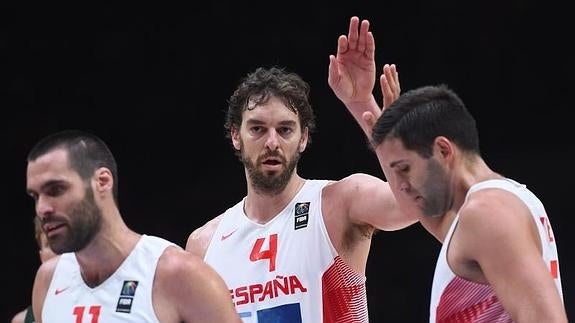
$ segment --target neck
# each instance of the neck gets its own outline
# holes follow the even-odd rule
[[[294,172],[294,174],[284,189],[279,193],[272,195],[256,191],[249,182],[248,185],[248,192],[244,204],[244,211],[248,218],[253,221],[260,224],[265,224],[275,217],[280,211],[284,209],[287,205],[301,189],[305,183],[305,179],[302,178]]]
[[[426,216],[420,219],[420,224],[442,244],[448,231],[454,219],[456,212],[450,211],[445,214],[441,216],[433,217],[428,217]]]
[[[94,287],[99,285],[113,274],[119,267],[134,248],[140,239],[141,235],[128,228],[119,215],[104,217],[105,219],[101,229],[87,247],[75,253],[76,258],[80,266],[82,277],[89,287]]]
[[[479,156],[474,156],[463,159],[462,161],[454,171],[455,176],[453,180],[454,193],[454,202],[451,210],[457,213],[465,201],[466,196],[471,186],[484,181],[494,179],[502,178],[504,177],[490,169],[483,159]]]
[[[501,175],[491,170],[484,160],[479,156],[467,156],[452,171],[452,175],[450,186],[452,189],[452,204],[449,210],[443,215],[436,217],[423,217],[420,221],[423,227],[435,237],[438,241],[443,242],[448,231],[456,216],[463,205],[470,187],[481,182],[492,179],[503,178]]]

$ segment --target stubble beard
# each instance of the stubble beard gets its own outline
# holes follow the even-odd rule
[[[270,152],[258,158],[254,164],[244,153],[241,149],[241,160],[246,169],[253,188],[258,193],[272,196],[281,193],[286,187],[295,171],[301,155],[297,150],[291,159],[287,160],[282,156],[276,153]],[[283,169],[278,175],[277,172],[264,172],[259,169],[257,165],[261,165],[261,161],[269,157],[275,157],[281,159],[281,162]]]
[[[432,159],[429,162],[427,167],[428,175],[423,187],[423,193],[426,195],[424,201],[423,210],[423,214],[428,217],[439,217],[444,215],[448,211],[451,206],[451,191],[449,183],[448,175],[438,162]]]
[[[67,224],[69,228],[67,235],[58,240],[59,236],[49,240],[50,248],[57,254],[68,252],[75,252],[84,249],[94,238],[99,232],[102,226],[102,213],[100,209],[96,204],[92,190],[89,186],[85,191],[85,197],[70,211],[69,220]]]

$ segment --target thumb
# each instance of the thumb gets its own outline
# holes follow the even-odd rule
[[[376,118],[374,114],[371,112],[367,112],[369,111],[362,113],[362,118],[367,127],[367,128],[371,130],[374,126],[376,122]]]

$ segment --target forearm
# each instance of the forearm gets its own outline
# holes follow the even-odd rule
[[[345,103],[344,104],[348,110],[352,115],[363,131],[367,138],[371,141],[372,124],[371,124],[364,119],[363,115],[367,112],[371,113],[376,119],[381,113],[381,110],[372,94],[367,101],[357,101]]]

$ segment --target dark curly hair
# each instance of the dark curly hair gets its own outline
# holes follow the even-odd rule
[[[265,104],[270,98],[274,97],[280,100],[289,108],[297,114],[299,118],[302,132],[307,128],[310,135],[315,129],[315,117],[309,99],[310,86],[300,76],[294,73],[288,72],[284,68],[276,67],[266,68],[260,67],[243,78],[241,82],[228,101],[228,109],[225,122],[226,136],[230,139],[232,129],[239,129],[242,122],[242,113],[247,109],[250,102],[254,102],[256,105]],[[307,143],[311,142],[310,136]]]

